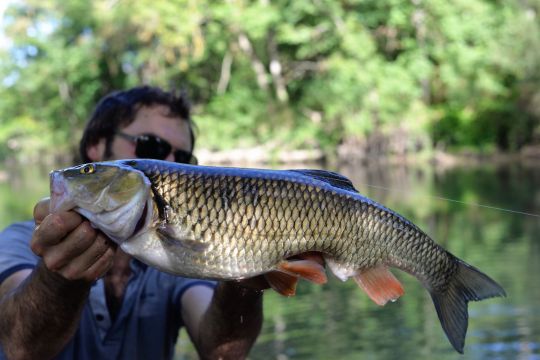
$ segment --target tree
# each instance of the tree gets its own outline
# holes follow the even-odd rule
[[[169,1],[51,0],[26,0],[11,5],[5,16],[5,31],[14,44],[0,55],[1,97],[0,157],[7,157],[17,149],[20,154],[40,154],[52,143],[66,145],[55,150],[64,150],[75,143],[83,124],[97,100],[109,91],[145,83],[166,87],[186,87],[194,103],[202,147],[219,149],[268,143],[279,149],[320,146],[332,152],[340,144],[353,142],[357,148],[372,146],[382,153],[414,151],[434,145],[516,149],[532,141],[539,111],[533,99],[538,96],[536,70],[540,61],[539,47],[538,3],[524,3],[516,1],[462,0],[449,3],[441,0],[256,1],[238,0],[223,2],[184,0]]]

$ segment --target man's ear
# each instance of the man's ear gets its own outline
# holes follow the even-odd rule
[[[92,162],[96,162],[101,161],[104,159],[105,149],[105,140],[103,137],[99,142],[93,145],[88,146],[86,150],[88,156]]]

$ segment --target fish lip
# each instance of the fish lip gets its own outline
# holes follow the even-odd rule
[[[74,201],[69,198],[68,193],[68,189],[65,180],[60,171],[55,171],[50,173],[50,186],[51,192],[49,208],[50,212],[53,213],[72,210],[76,205]]]

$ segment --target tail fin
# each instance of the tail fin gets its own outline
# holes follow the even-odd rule
[[[464,342],[468,324],[468,316],[467,303],[472,300],[477,301],[488,298],[500,296],[506,296],[504,289],[492,279],[475,268],[459,260],[458,261],[458,268],[448,287],[444,292],[430,291],[440,322],[451,344],[459,353],[463,353]]]

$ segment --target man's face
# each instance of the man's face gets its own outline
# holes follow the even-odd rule
[[[127,126],[118,130],[126,134],[136,136],[146,134],[151,134],[159,137],[172,145],[173,150],[182,150],[190,152],[192,147],[188,122],[178,117],[172,117],[168,116],[168,107],[161,105],[156,105],[148,107],[141,107],[137,112],[134,121]],[[94,146],[88,149],[88,154],[92,161],[113,160],[121,159],[136,158],[135,151],[136,146],[135,143],[119,136],[114,136],[111,148],[111,156],[108,160],[104,158],[105,146],[104,139]],[[174,157],[172,152],[163,160],[174,161]]]

